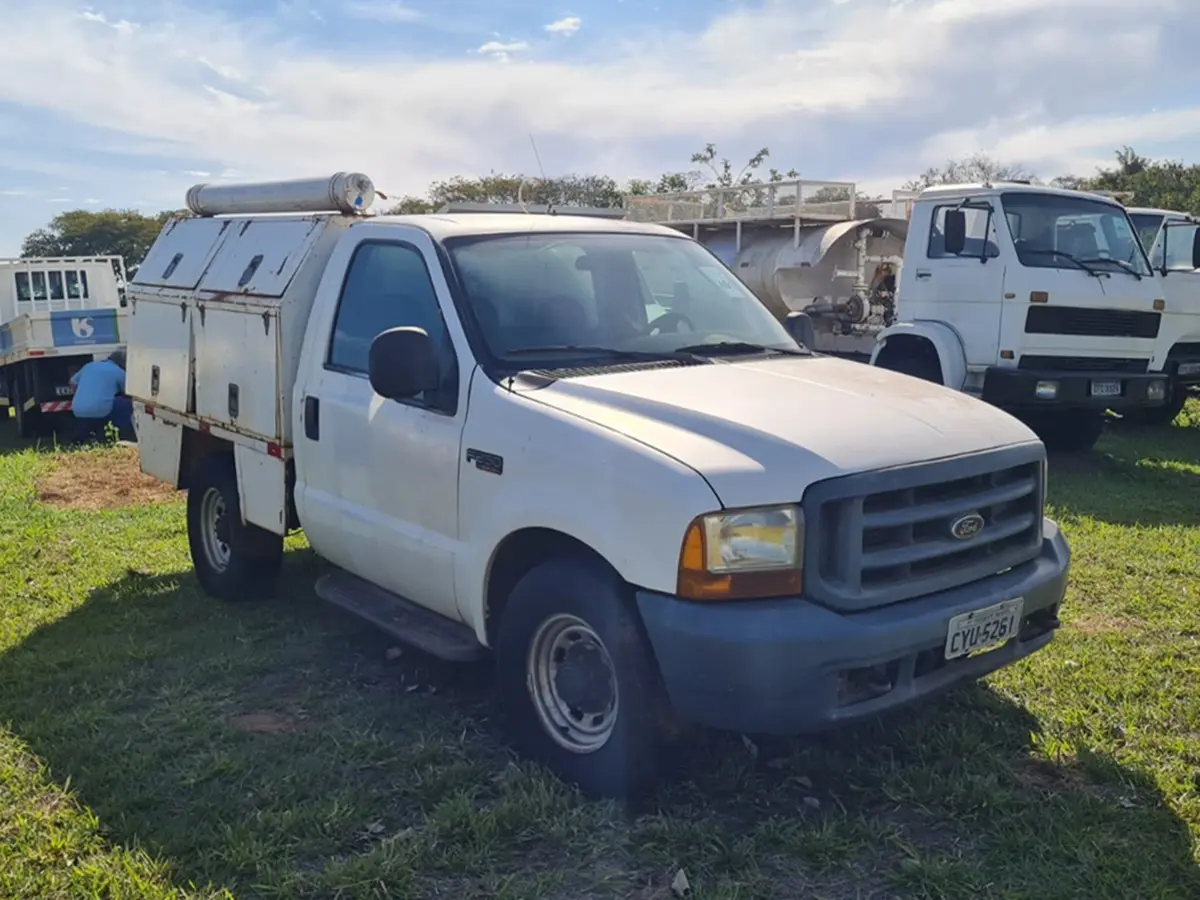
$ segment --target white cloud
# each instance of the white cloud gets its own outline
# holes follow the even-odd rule
[[[386,2],[386,0],[358,0],[347,5],[345,9],[352,17],[384,23],[405,23],[417,21],[423,17],[421,13],[399,2]]]
[[[514,53],[519,53],[529,49],[529,43],[521,41],[504,42],[493,40],[485,43],[476,49],[476,53],[494,58],[501,61],[508,61]]]
[[[534,170],[528,135],[534,133],[547,170],[642,175],[688,167],[688,156],[708,140],[736,158],[768,145],[777,168],[797,167],[805,177],[856,180],[873,185],[910,176],[953,155],[983,150],[1050,174],[1091,170],[1120,144],[1192,143],[1200,158],[1200,100],[1185,88],[1200,81],[1194,0],[905,0],[864,0],[797,11],[793,0],[771,0],[724,14],[693,33],[639,27],[592,44],[591,7],[576,5],[590,27],[574,35],[578,51],[565,61],[539,57],[539,45],[498,35],[469,53],[431,59],[431,45],[409,53],[401,40],[372,48],[314,30],[306,14],[273,21],[235,21],[221,11],[127,0],[117,26],[97,12],[80,13],[70,0],[43,0],[5,12],[6,62],[0,69],[0,102],[52,115],[78,129],[104,129],[90,149],[116,148],[140,158],[115,171],[109,159],[45,154],[14,139],[10,114],[0,120],[0,166],[29,173],[18,185],[50,177],[78,196],[130,197],[173,208],[201,170],[223,178],[291,177],[350,169],[365,171],[388,193],[422,192],[431,181],[457,174]],[[0,252],[16,244],[10,230],[37,226],[6,215],[0,226]],[[357,10],[405,10],[405,5],[357,0]]]
[[[559,19],[544,26],[544,30],[549,33],[570,37],[579,31],[582,23],[580,17],[570,16]]]

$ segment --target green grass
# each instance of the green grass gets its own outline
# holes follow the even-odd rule
[[[681,759],[682,775],[638,814],[583,800],[553,779],[511,758],[495,731],[486,669],[456,670],[392,648],[381,636],[315,601],[309,586],[320,566],[300,540],[290,542],[283,599],[233,608],[201,597],[189,572],[181,504],[85,514],[38,505],[33,483],[64,457],[25,450],[0,454],[0,885],[1,897],[480,898],[647,898],[668,896],[670,880],[683,867],[698,898],[1194,898],[1200,895],[1200,406],[1169,430],[1114,430],[1088,459],[1051,461],[1050,498],[1074,548],[1074,571],[1061,634],[1045,653],[909,714],[821,738],[754,745],[737,736],[698,734]]]

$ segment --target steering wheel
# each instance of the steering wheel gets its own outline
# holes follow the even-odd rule
[[[669,311],[649,323],[646,333],[648,336],[658,334],[665,333],[668,325],[675,325],[668,330],[672,332],[678,332],[680,324],[686,324],[687,330],[695,332],[696,328],[690,319],[682,313]]]

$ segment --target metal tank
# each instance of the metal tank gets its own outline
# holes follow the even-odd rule
[[[895,319],[895,294],[915,191],[896,191],[888,201],[862,201],[853,183],[796,180],[735,186],[687,192],[626,197],[625,206],[630,219],[667,225],[690,234],[709,248],[781,319],[793,310],[810,316],[816,333],[814,349],[824,352],[869,356],[877,335]]]

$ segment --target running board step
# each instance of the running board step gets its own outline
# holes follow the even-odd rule
[[[481,659],[486,651],[468,626],[445,618],[395,594],[343,571],[337,571],[322,576],[316,583],[314,589],[318,597],[371,623],[404,643],[440,659],[451,662],[471,662]]]

